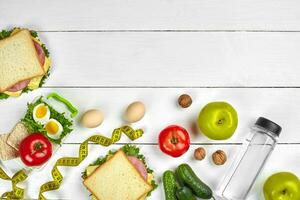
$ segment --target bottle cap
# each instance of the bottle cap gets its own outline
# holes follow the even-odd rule
[[[273,133],[278,136],[280,135],[282,129],[281,126],[280,126],[272,121],[263,117],[259,117],[256,122],[255,125],[259,126]]]

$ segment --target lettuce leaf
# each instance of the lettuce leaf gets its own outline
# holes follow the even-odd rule
[[[0,40],[4,39],[10,36],[14,29],[10,29],[12,30],[2,30],[0,33]]]
[[[0,93],[0,100],[9,98],[9,95],[8,95],[4,93]]]
[[[25,125],[29,132],[33,133],[38,132],[42,133],[43,134],[52,142],[61,145],[62,141],[63,138],[67,135],[73,130],[71,127],[73,124],[73,122],[65,117],[64,113],[60,113],[58,112],[52,107],[44,101],[43,101],[42,97],[38,98],[35,102],[27,104],[28,108],[26,113],[25,115],[21,120]],[[53,118],[60,122],[63,127],[63,131],[59,139],[53,139],[49,137],[48,136],[46,131],[43,125],[37,122],[33,119],[33,110],[39,103],[43,103],[48,106],[48,107],[50,111],[50,118]]]

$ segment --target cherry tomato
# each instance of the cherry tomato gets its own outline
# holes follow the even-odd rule
[[[47,161],[49,160],[52,155],[52,146],[48,138],[43,135],[39,133],[33,133],[22,140],[20,144],[19,151],[20,157],[24,164],[28,166],[37,166],[41,165]]]
[[[187,130],[182,127],[175,125],[171,125],[162,130],[159,135],[159,146],[162,152],[163,152],[173,157],[178,157],[185,153],[189,148],[190,144],[190,139]]]

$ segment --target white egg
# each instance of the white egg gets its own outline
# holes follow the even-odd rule
[[[34,107],[33,112],[33,117],[34,121],[38,122],[42,124],[44,124],[49,120],[50,116],[50,111],[48,106],[43,103],[41,103]]]
[[[144,104],[142,102],[138,101],[131,103],[127,108],[124,114],[124,118],[126,122],[132,123],[136,122],[140,120],[144,117],[146,109]]]
[[[55,139],[59,139],[61,135],[61,134],[63,131],[63,126],[55,119],[50,119],[44,126],[44,127],[47,132],[47,134],[50,138]]]

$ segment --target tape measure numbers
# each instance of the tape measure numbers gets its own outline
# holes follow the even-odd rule
[[[79,153],[79,157],[65,157],[58,159],[52,169],[51,173],[53,180],[48,182],[44,184],[40,187],[39,196],[39,200],[46,200],[43,194],[45,192],[59,189],[61,184],[63,180],[63,177],[58,168],[58,167],[63,166],[71,167],[78,166],[88,155],[88,146],[89,142],[95,143],[106,147],[119,141],[123,132],[129,139],[133,140],[137,139],[143,135],[143,130],[140,129],[136,130],[133,129],[129,126],[123,126],[123,127],[115,129],[112,134],[111,138],[106,137],[101,135],[96,135],[92,136],[80,144]],[[26,170],[19,170],[11,179],[0,166],[0,178],[4,180],[11,181],[12,183],[12,191],[3,193],[0,199],[5,198],[9,200],[14,199],[23,199],[24,195],[24,189],[17,187],[17,184],[23,181],[27,178]]]
[[[106,137],[101,135],[96,135],[92,136],[80,144],[79,153],[79,157],[65,157],[58,159],[51,172],[53,180],[44,184],[40,187],[39,198],[39,200],[46,200],[46,199],[43,194],[45,192],[59,189],[63,179],[62,175],[58,169],[58,167],[62,166],[66,166],[71,167],[78,166],[88,155],[88,146],[89,142],[92,142],[106,147],[119,141],[121,137],[122,132],[123,133],[132,140],[134,140],[142,136],[144,131],[140,129],[136,130],[135,130],[128,126],[123,126],[123,127],[115,129],[112,134],[111,138]]]
[[[15,199],[22,199],[24,196],[24,189],[21,188],[17,186],[17,184],[23,181],[27,178],[27,175],[25,170],[21,170],[19,171],[11,178],[7,175],[1,167],[0,168],[0,177],[1,179],[11,181],[12,185],[12,191],[9,192],[5,192],[5,193],[1,195],[0,199],[4,199],[3,198],[10,200]]]

